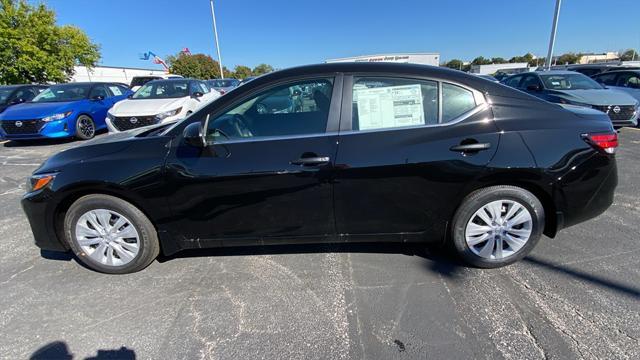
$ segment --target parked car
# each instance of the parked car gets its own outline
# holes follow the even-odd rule
[[[130,273],[148,266],[160,252],[167,255],[181,250],[223,246],[324,242],[427,242],[451,245],[471,265],[490,268],[507,265],[529,254],[543,233],[552,238],[562,229],[597,216],[611,205],[617,181],[616,159],[617,135],[605,113],[582,107],[563,108],[511,88],[454,70],[413,64],[353,62],[312,65],[269,73],[215,100],[182,121],[115,134],[53,156],[34,172],[22,201],[38,247],[49,250],[74,252],[87,267],[107,273]],[[314,102],[292,112],[259,113],[259,100],[311,85],[316,91]]]
[[[539,71],[511,76],[503,80],[502,83],[521,90],[545,100],[556,103],[590,107],[607,113],[616,128],[624,126],[637,126],[639,101],[622,92],[606,88],[587,76],[576,72],[568,71],[552,70],[550,71]]]
[[[629,69],[627,70],[640,68],[638,67],[627,65],[616,64],[606,63],[600,64],[582,64],[566,65],[553,68],[555,69],[562,70],[566,70],[578,72],[591,77],[598,74],[611,71]]]
[[[208,84],[210,88],[214,89],[222,95],[230,91],[236,87],[240,85],[240,81],[236,79],[211,79],[207,81],[207,85]]]
[[[79,82],[51,86],[41,92],[30,101],[10,107],[0,114],[0,137],[5,139],[18,140],[49,138],[60,138],[75,137],[84,140],[93,138],[98,130],[106,129],[105,117],[108,109],[118,102],[124,99],[133,93],[126,87],[115,83]]]
[[[15,105],[32,100],[35,96],[48,87],[44,85],[29,85],[25,84],[23,85],[14,85],[0,86],[0,113],[10,106]]]
[[[637,100],[640,101],[640,70],[622,70],[610,71],[593,76],[594,80],[608,88],[625,92],[632,96]]]
[[[164,75],[140,76],[133,77],[129,87],[130,87],[132,91],[136,91],[142,86],[149,82],[154,80],[169,79],[178,79],[183,77],[179,75],[169,74]]]
[[[116,132],[128,130],[140,127],[170,122],[186,117],[204,105],[220,96],[218,92],[209,88],[204,81],[180,78],[178,79],[155,80],[144,84],[132,97],[113,106],[108,112],[106,122],[110,132]]]

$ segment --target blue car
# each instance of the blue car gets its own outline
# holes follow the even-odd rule
[[[107,127],[105,120],[107,112],[115,103],[134,93],[124,85],[115,83],[86,83],[70,83],[51,86],[39,94],[30,101],[10,107],[0,114],[0,138],[14,140],[20,140],[50,138],[63,138],[74,137],[85,140],[94,137],[97,131]]]

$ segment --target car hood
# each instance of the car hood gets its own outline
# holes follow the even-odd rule
[[[115,116],[151,116],[166,111],[174,110],[182,106],[189,97],[182,97],[180,98],[158,99],[128,99],[117,103],[108,111]]]
[[[132,145],[134,141],[145,139],[144,135],[156,129],[167,126],[167,124],[160,124],[158,125],[143,127],[123,132],[113,133],[84,142],[77,146],[62,151],[51,157],[42,164],[33,174],[61,171],[66,165],[98,158],[122,151]]]
[[[70,110],[72,110],[73,105],[78,103],[78,101],[72,102],[61,102],[39,103],[25,103],[14,105],[8,108],[0,115],[0,119],[15,120],[22,120],[37,119]]]
[[[621,91],[610,89],[595,89],[591,90],[554,90],[550,91],[550,94],[559,95],[569,100],[592,105],[633,105],[637,102],[633,97]]]

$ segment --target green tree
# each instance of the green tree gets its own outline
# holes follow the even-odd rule
[[[444,66],[449,68],[459,70],[463,70],[464,66],[464,64],[462,60],[457,59],[453,59],[449,61],[445,63],[444,62]]]
[[[274,68],[270,65],[266,64],[262,63],[264,64],[260,64],[255,67],[254,68],[252,72],[253,76],[257,76],[261,75],[274,71]]]
[[[581,56],[580,54],[570,53],[566,53],[561,55],[557,58],[556,62],[558,65],[573,64],[577,63],[579,60]]]
[[[635,49],[627,49],[627,50],[623,52],[620,56],[620,59],[623,61],[632,61],[640,58],[640,57]]]
[[[243,79],[252,76],[252,69],[246,66],[242,65],[236,65],[233,72],[233,77],[239,79]]]
[[[60,26],[56,25],[55,13],[43,4],[31,5],[25,0],[0,0],[0,84],[60,82],[68,81],[74,72],[74,66],[79,64],[92,68],[100,58],[99,46],[91,41],[83,31],[74,26]]]
[[[491,63],[496,64],[502,64],[507,63],[507,60],[501,57],[495,57],[491,58]]]
[[[214,60],[208,55],[199,53],[191,55],[181,52],[176,55],[168,56],[166,60],[169,65],[171,73],[186,77],[206,80],[207,79],[220,78],[220,70],[218,62]],[[228,73],[227,68],[222,70]]]
[[[491,59],[484,58],[483,56],[479,56],[472,60],[471,64],[474,65],[484,65],[491,64]]]

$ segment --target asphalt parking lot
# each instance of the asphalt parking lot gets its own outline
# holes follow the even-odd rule
[[[22,145],[9,142],[0,144],[0,349],[0,358],[12,359],[85,358],[285,359],[406,358],[453,359],[539,359],[639,359],[640,351],[640,130],[623,129],[618,158],[620,181],[614,205],[597,219],[565,230],[555,239],[543,238],[531,255],[521,262],[503,269],[483,270],[464,267],[444,252],[400,245],[315,245],[219,249],[198,253],[186,253],[156,262],[140,273],[111,277],[84,269],[68,255],[42,252],[34,246],[28,223],[19,206],[26,178],[46,157],[77,143],[67,142]]]

